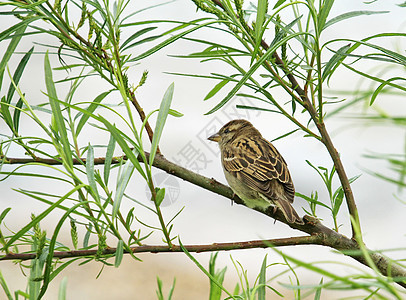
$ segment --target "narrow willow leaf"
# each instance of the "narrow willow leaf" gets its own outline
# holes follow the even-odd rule
[[[208,112],[204,114],[206,115],[211,114],[218,110],[231,100],[232,98],[253,74],[266,60],[270,58],[273,54],[280,46],[296,36],[298,36],[303,33],[296,33],[289,36],[283,38],[276,42],[273,42],[264,55],[245,73],[243,77],[234,87],[223,100],[222,100],[213,108]],[[298,20],[299,18],[294,21]]]
[[[395,80],[401,80],[405,81],[406,79],[401,77],[394,77],[387,80],[380,84],[376,90],[374,92],[371,97],[370,104],[370,106],[372,106],[380,92],[384,89],[386,85],[387,85],[391,82]]]
[[[7,93],[7,103],[11,103],[12,98],[15,92],[15,85],[18,85],[25,68],[33,52],[34,48],[33,46],[23,57],[19,63],[13,76],[13,78],[14,84],[12,83],[11,82]]]
[[[136,32],[123,42],[121,46],[120,45],[120,50],[123,50],[125,47],[127,45],[135,39],[142,35],[151,31],[157,28],[158,27],[146,27],[148,28],[144,28]]]
[[[105,158],[104,171],[104,181],[106,186],[107,186],[110,173],[112,160],[115,148],[115,140],[113,136],[114,135],[110,135],[109,143],[108,144]]]
[[[165,194],[165,188],[160,188],[156,193],[156,202],[157,206],[160,206],[163,200],[164,200]]]
[[[343,187],[339,187],[338,191],[336,191],[336,196],[333,201],[332,213],[334,217],[337,216],[338,213],[341,206],[343,202],[344,196],[344,192],[342,188]]]
[[[104,92],[97,96],[92,102],[86,109],[86,111],[90,114],[83,114],[81,118],[78,123],[76,130],[76,134],[79,135],[83,127],[86,123],[90,117],[93,112],[94,112],[101,102],[110,92],[111,91],[106,91],[108,92]]]
[[[16,104],[16,107],[14,111],[13,118],[13,123],[14,129],[17,133],[19,129],[20,119],[21,111],[24,101],[20,98]]]
[[[87,230],[84,237],[83,244],[83,248],[87,248],[89,244],[90,234],[91,236],[93,226],[90,222],[87,227],[86,226]]]
[[[117,246],[115,254],[115,260],[114,265],[117,269],[120,266],[122,261],[124,252],[123,245],[123,241],[121,240],[119,240]]]
[[[179,244],[181,249],[192,262],[194,262],[199,269],[215,284],[222,290],[230,297],[233,298],[230,292],[216,279],[216,277],[211,274],[195,259],[183,245],[180,239],[179,240]]]
[[[258,300],[265,300],[266,298],[266,274],[267,260],[267,256],[266,254],[263,260],[259,276],[259,286],[257,292],[258,290]]]
[[[71,213],[81,206],[85,203],[89,203],[87,202],[82,202],[75,205],[68,210],[62,217],[55,228],[54,232],[49,244],[49,253],[46,257],[46,261],[45,268],[43,274],[41,271],[41,275],[43,275],[42,285],[40,292],[37,299],[41,299],[44,295],[47,289],[51,279],[51,274],[53,267],[54,263],[53,262],[53,258],[55,247],[59,233],[65,221]]]
[[[8,213],[11,209],[11,207],[7,207],[9,208],[4,209],[0,215],[0,224],[1,224]]]
[[[185,31],[181,33],[171,37],[152,48],[141,54],[133,59],[132,61],[137,61],[147,57],[151,55],[161,49],[181,38],[203,27],[206,27],[210,25],[219,22],[216,20],[205,23],[203,23]]]
[[[158,300],[165,300],[165,298],[163,294],[162,287],[163,289],[163,284],[161,279],[157,275],[157,280],[158,290],[156,290],[156,295],[157,293]]]
[[[323,206],[325,208],[329,210],[331,210],[331,208],[325,204],[303,194],[296,192],[295,191],[295,195],[311,203],[312,203]],[[317,191],[316,194],[317,196]]]
[[[333,5],[334,4],[334,0],[325,0],[322,5],[320,11],[318,15],[318,31],[321,32],[325,27],[326,21]]]
[[[330,59],[325,66],[323,72],[322,77],[324,82],[327,78],[330,78],[333,73],[345,58],[347,54],[349,49],[351,48],[351,44],[349,44],[344,46],[337,50],[337,51]]]
[[[168,296],[167,300],[172,300],[172,298],[176,282],[176,278],[174,278],[172,285],[168,294]]]
[[[75,220],[71,218],[70,222],[71,230],[71,237],[72,243],[74,247],[74,249],[77,249],[78,241],[78,235],[77,228]]]
[[[64,277],[61,282],[59,287],[58,294],[58,300],[66,300],[67,290],[67,277]]]
[[[344,13],[327,21],[324,27],[324,29],[334,24],[350,18],[366,15],[380,14],[389,13],[389,11],[354,11],[350,12]]]
[[[130,160],[133,164],[139,173],[142,175],[144,179],[147,179],[146,175],[139,162],[137,157],[134,153],[138,154],[139,152],[140,151],[134,152],[133,152],[126,142],[123,137],[125,135],[120,131],[113,125],[103,117],[99,116],[99,120],[107,127],[108,131],[112,134],[114,138],[121,148],[125,154],[128,160]],[[139,146],[135,147],[139,149]]]
[[[119,175],[117,182],[116,192],[113,205],[113,215],[112,213],[113,218],[115,218],[119,210],[124,193],[127,186],[132,175],[134,170],[134,166],[131,160],[127,160],[127,161],[124,165],[122,172]]]
[[[2,286],[3,290],[6,295],[8,300],[12,300],[14,299],[11,294],[6,282],[1,272],[1,269],[0,271],[0,285]],[[17,300],[17,297],[16,298]]]
[[[94,159],[94,150],[93,148],[89,143],[88,148],[86,162],[86,173],[91,191],[92,189],[93,196],[98,203],[100,201],[100,199],[95,179]]]
[[[181,117],[185,114],[182,114],[182,113],[178,111],[173,109],[169,109],[169,112],[168,113],[173,116],[176,117]]]
[[[52,75],[52,70],[49,59],[48,50],[45,55],[44,66],[46,87],[48,96],[52,111],[52,116],[59,134],[60,141],[62,144],[64,153],[59,154],[63,156],[63,160],[71,169],[73,166],[72,155],[68,138],[67,131],[62,114],[54,82]]]
[[[126,226],[130,227],[134,219],[134,209],[136,208],[132,207],[127,214],[126,220],[125,222]]]
[[[275,9],[283,4],[286,0],[278,0],[274,7],[272,8]]]
[[[219,92],[229,81],[230,80],[227,79],[223,80],[218,83],[210,90],[206,96],[205,95],[204,101],[209,99],[211,98]]]
[[[314,300],[319,300],[321,299],[321,295],[323,282],[323,278],[321,278],[319,285],[320,285],[316,290],[316,291],[315,295]]]
[[[9,128],[13,128],[13,123],[11,115],[9,109],[9,105],[7,104],[5,96],[1,97],[0,108],[1,115],[4,120],[9,127]]]
[[[168,88],[165,93],[162,100],[159,111],[154,132],[153,137],[151,144],[151,148],[149,160],[149,164],[152,166],[158,146],[164,127],[168,114],[172,100],[173,96],[174,88],[174,83],[172,83]]]
[[[4,72],[8,63],[9,60],[14,52],[26,29],[29,22],[25,21],[23,21],[4,31],[0,33],[0,41],[1,41],[6,38],[11,34],[11,32],[15,31],[15,34],[11,40],[5,52],[3,52],[3,56],[1,61],[0,62],[0,88],[2,85]]]
[[[210,256],[209,267],[209,273],[216,279],[218,283],[222,285],[224,281],[225,273],[227,269],[227,267],[225,267],[219,271],[216,271],[216,261],[218,254],[218,252],[214,253],[216,254]],[[209,300],[220,300],[221,298],[222,290],[212,281],[210,281],[210,287]]]
[[[254,28],[255,40],[255,45],[253,53],[251,59],[251,65],[252,65],[256,58],[259,51],[262,40],[263,33],[265,29],[263,26],[268,6],[268,1],[266,0],[258,0],[257,9],[256,20]]]

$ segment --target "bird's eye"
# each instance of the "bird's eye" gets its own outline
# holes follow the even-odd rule
[[[229,129],[225,129],[224,132],[224,133],[228,134],[226,133],[229,133]]]

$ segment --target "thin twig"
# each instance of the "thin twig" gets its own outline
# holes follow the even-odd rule
[[[206,245],[183,245],[190,252],[194,252],[198,253],[203,252],[209,252],[221,250],[236,250],[243,249],[262,248],[287,246],[302,245],[319,244],[322,239],[318,236],[305,236],[301,237],[296,237],[275,239],[263,240],[258,240],[239,242],[217,243]],[[143,253],[148,252],[153,253],[176,252],[183,252],[180,246],[176,245],[169,246],[165,245],[141,245],[143,246],[131,247],[131,253]],[[91,250],[54,251],[53,258],[65,258],[82,257],[95,256],[98,250],[96,248]],[[9,253],[1,257],[0,256],[0,261],[11,260],[30,260],[36,258],[36,253]],[[117,248],[107,248],[101,253],[104,255],[115,254]],[[124,250],[124,253],[129,253],[129,250]]]

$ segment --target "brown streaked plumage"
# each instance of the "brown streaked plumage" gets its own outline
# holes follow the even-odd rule
[[[265,140],[257,129],[249,122],[245,120],[239,119],[228,122],[218,132],[207,139],[217,142],[220,147],[222,164],[226,179],[232,189],[245,203],[249,208],[259,207],[264,209],[273,204],[281,210],[289,223],[296,223],[303,224],[303,220],[298,215],[292,206],[294,198],[295,190],[286,162],[274,146],[269,141]]]

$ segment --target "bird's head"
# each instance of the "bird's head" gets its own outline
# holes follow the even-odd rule
[[[226,124],[216,133],[212,135],[207,139],[214,141],[222,145],[227,143],[233,140],[242,134],[245,134],[249,136],[260,135],[260,133],[255,129],[251,123],[245,120],[241,119],[237,119],[231,121]]]

